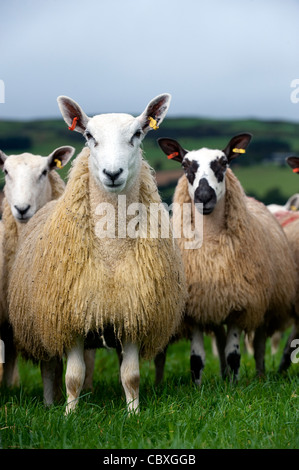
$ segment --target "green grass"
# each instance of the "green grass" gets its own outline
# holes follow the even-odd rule
[[[269,164],[267,165],[256,165],[248,167],[233,167],[233,171],[240,181],[244,189],[248,195],[254,195],[263,201],[270,192],[278,191],[286,202],[291,195],[299,192],[299,180],[298,175],[295,175],[288,166],[283,167]],[[265,201],[268,203],[277,201],[274,200],[270,201]]]
[[[253,358],[245,353],[242,357],[239,383],[234,385],[222,381],[219,375],[217,358],[211,355],[210,338],[206,338],[207,361],[200,391],[191,383],[189,372],[189,344],[184,341],[171,346],[168,351],[164,383],[158,388],[153,386],[154,372],[153,363],[141,362],[140,415],[127,417],[124,395],[118,379],[118,366],[115,352],[101,350],[97,352],[94,380],[94,392],[81,398],[76,412],[65,418],[63,404],[45,410],[42,401],[42,387],[39,368],[21,360],[20,365],[22,387],[11,390],[2,390],[0,398],[0,435],[2,448],[87,449],[249,449],[293,449],[299,447],[298,423],[299,412],[298,365],[292,365],[286,377],[280,377],[276,372],[281,353],[282,345],[278,354],[271,357],[268,344],[266,361],[267,371],[266,379],[256,379]]]

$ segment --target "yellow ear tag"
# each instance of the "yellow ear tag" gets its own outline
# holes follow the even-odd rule
[[[246,153],[245,149],[234,148],[233,151],[235,153],[242,153],[242,154]]]
[[[291,205],[290,208],[291,211],[297,211],[297,207],[293,205]]]
[[[158,125],[157,127],[157,122],[154,118],[150,117],[147,119],[151,122],[149,124],[152,129],[156,130],[160,127]]]
[[[62,168],[62,165],[60,160],[56,159],[53,161],[55,162],[57,167],[60,169]]]

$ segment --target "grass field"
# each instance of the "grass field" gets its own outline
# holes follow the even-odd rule
[[[285,377],[280,377],[276,372],[281,355],[282,343],[278,355],[271,356],[268,344],[266,360],[267,374],[263,379],[255,378],[254,359],[246,353],[242,357],[239,383],[223,382],[219,375],[218,360],[211,353],[210,337],[205,337],[207,360],[201,390],[196,389],[190,380],[189,365],[189,344],[184,341],[171,346],[168,352],[164,383],[156,389],[154,385],[154,365],[149,362],[141,362],[140,412],[138,416],[127,417],[124,395],[118,377],[118,365],[115,351],[97,350],[93,393],[81,397],[77,411],[69,416],[64,418],[64,404],[45,409],[42,402],[42,387],[39,368],[20,360],[21,386],[11,391],[3,389],[0,396],[0,431],[1,447],[7,449],[38,449],[232,449],[299,449],[298,425],[299,421],[299,386],[298,364],[293,364]]]

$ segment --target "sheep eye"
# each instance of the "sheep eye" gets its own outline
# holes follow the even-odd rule
[[[182,163],[182,167],[183,167],[185,171],[188,170],[191,172],[195,171],[195,168],[193,168],[191,163],[188,159],[184,159]],[[196,169],[197,171],[197,168]]]
[[[46,176],[48,171],[47,170],[46,168],[41,174],[40,177],[41,178],[44,176]]]
[[[140,138],[142,134],[141,130],[137,130],[133,136],[132,137],[130,141],[130,144],[133,145],[134,145],[134,140],[135,138],[139,139]]]
[[[8,175],[8,172],[5,168],[4,170],[4,174],[7,175]]]
[[[89,139],[93,139],[93,137],[90,132],[87,131],[85,134],[85,136],[89,141]]]

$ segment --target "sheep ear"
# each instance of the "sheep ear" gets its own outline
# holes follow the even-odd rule
[[[4,165],[5,161],[6,160],[8,156],[2,151],[0,149],[0,168],[2,169]]]
[[[179,143],[176,140],[167,138],[159,138],[157,141],[160,147],[163,151],[168,157],[168,159],[174,160],[180,162],[178,163],[182,163],[184,157],[188,152],[187,150],[183,149]]]
[[[299,207],[299,194],[297,193],[290,197],[285,205],[285,207],[287,210],[294,211],[298,211]],[[299,166],[299,161],[298,164]]]
[[[288,164],[292,169],[294,173],[299,173],[299,157],[293,156],[286,158],[286,161]]]
[[[240,155],[245,153],[246,149],[250,142],[252,137],[252,134],[248,133],[241,133],[243,134],[239,134],[232,138],[228,144],[223,151],[226,155],[228,159],[229,162]]]
[[[59,96],[57,99],[58,105],[62,115],[70,130],[74,130],[83,134],[85,132],[87,124],[90,118],[87,116],[81,108],[75,101],[68,97],[64,96]]]
[[[137,118],[140,122],[144,133],[146,133],[152,129],[156,130],[164,119],[167,113],[170,104],[171,98],[170,94],[165,93],[158,96],[151,101],[147,106],[143,113]]]
[[[73,155],[75,151],[75,148],[70,146],[63,146],[54,150],[47,158],[48,158],[48,162],[49,168],[50,170],[63,168],[69,161]]]

